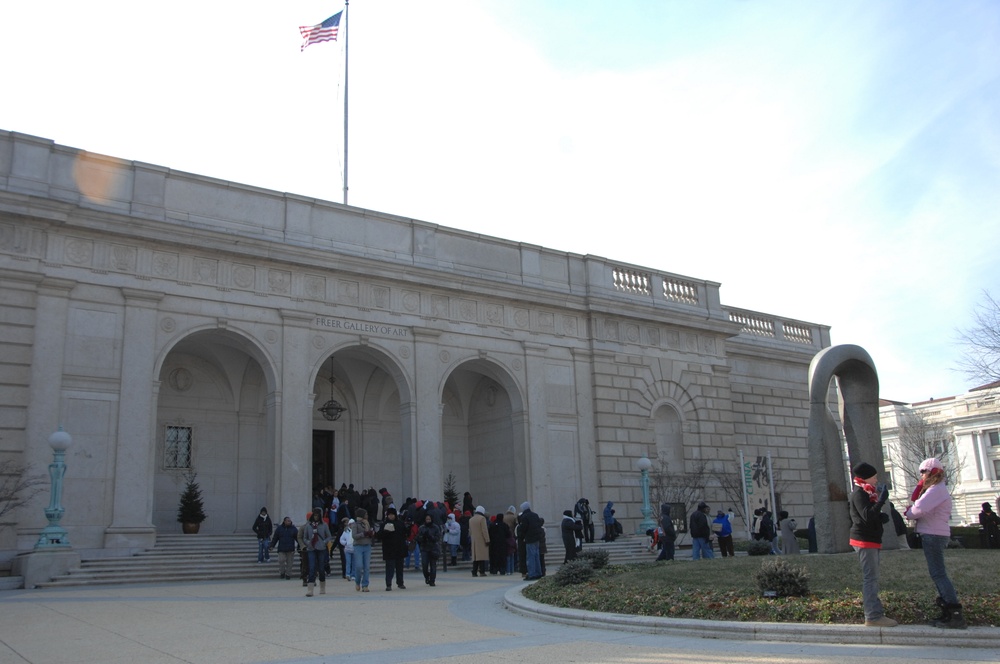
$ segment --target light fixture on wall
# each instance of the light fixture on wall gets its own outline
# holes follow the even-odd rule
[[[331,361],[330,378],[329,376],[331,398],[318,409],[327,421],[337,421],[347,409],[333,398],[333,386],[335,379],[333,372],[333,363],[331,357]]]

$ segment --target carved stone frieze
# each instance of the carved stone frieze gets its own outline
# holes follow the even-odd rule
[[[71,237],[67,237],[64,246],[64,254],[66,262],[76,265],[85,266],[89,266],[92,261],[94,253],[94,247],[92,241],[86,239]]]
[[[269,269],[268,272],[268,285],[269,291],[273,293],[286,295],[291,292],[291,273],[284,270]]]
[[[137,263],[137,251],[136,247],[117,244],[112,244],[109,259],[111,269],[121,272],[135,272]]]
[[[360,286],[358,282],[354,281],[339,280],[338,283],[338,300],[345,303],[358,304],[360,297]]]

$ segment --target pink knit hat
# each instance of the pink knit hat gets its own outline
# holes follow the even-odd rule
[[[944,471],[943,466],[939,459],[933,457],[924,460],[919,467],[919,472],[930,472],[933,470]]]

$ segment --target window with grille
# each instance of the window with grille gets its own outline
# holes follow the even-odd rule
[[[192,433],[191,427],[167,426],[165,440],[165,452],[164,467],[168,469],[191,469],[191,455]]]

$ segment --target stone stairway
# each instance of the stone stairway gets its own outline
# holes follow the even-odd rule
[[[277,578],[277,558],[273,554],[270,563],[256,564],[256,542],[252,535],[159,535],[154,548],[128,557],[84,559],[79,567],[37,587],[46,588],[112,584],[206,581]],[[631,536],[620,538],[612,543],[595,542],[584,546],[584,550],[602,549],[609,552],[611,564],[651,561],[656,555],[645,548],[646,537]],[[374,579],[382,578],[384,566],[377,543],[373,549],[370,575]],[[549,544],[548,567],[555,568],[562,560],[562,545],[557,541],[555,546]],[[471,562],[459,562],[458,566],[447,568],[468,572],[471,568]],[[330,565],[339,579],[339,559],[335,555]],[[293,569],[298,569],[298,556]]]
[[[0,562],[0,590],[11,590],[23,587],[24,580],[22,576],[12,576],[12,564],[9,560],[5,562]]]

